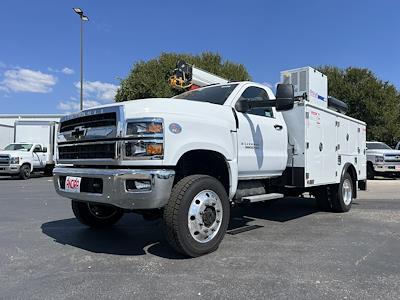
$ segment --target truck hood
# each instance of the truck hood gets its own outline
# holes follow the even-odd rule
[[[399,155],[400,157],[400,150],[396,150],[382,149],[369,149],[371,150],[367,150],[367,154],[370,155],[389,155],[393,156],[394,155]]]
[[[11,157],[17,157],[26,156],[30,153],[26,151],[12,150],[1,150],[0,153],[0,155],[9,155]]]
[[[145,99],[127,101],[123,103],[125,110],[125,118],[152,117],[160,117],[169,116],[170,119],[178,119],[183,117],[196,119],[200,118],[209,120],[210,123],[217,123],[221,124],[225,122],[225,126],[231,127],[234,126],[234,116],[230,106],[219,105],[206,102],[201,102],[181,99],[163,98],[151,98]]]

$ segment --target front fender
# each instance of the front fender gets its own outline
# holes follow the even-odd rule
[[[230,109],[219,110],[218,118],[213,113],[195,114],[176,116],[166,116],[165,120],[164,165],[175,166],[183,154],[192,150],[208,150],[220,153],[229,161],[236,158],[237,145],[235,127],[235,123],[233,115]],[[170,124],[178,125],[181,129],[179,133],[175,133],[170,130]]]
[[[185,144],[175,151],[173,155],[168,162],[165,162],[165,165],[171,165],[175,166],[178,162],[181,157],[186,153],[193,150],[207,150],[219,153],[223,155],[227,161],[234,159],[232,151],[230,151],[227,149],[222,147],[221,145],[207,142],[192,142]]]

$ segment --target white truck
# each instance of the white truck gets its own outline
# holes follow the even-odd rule
[[[54,185],[58,194],[72,200],[72,209],[79,222],[92,227],[107,227],[117,222],[125,212],[141,213],[147,220],[162,217],[167,241],[179,252],[192,257],[203,255],[217,249],[228,227],[231,205],[237,203],[267,201],[288,196],[298,196],[306,192],[315,196],[318,204],[323,210],[347,213],[357,195],[357,188],[366,189],[365,123],[340,113],[342,106],[339,101],[328,101],[326,76],[309,67],[282,72],[282,80],[288,83],[277,85],[276,97],[269,87],[253,82],[231,82],[213,85],[186,92],[173,98],[135,100],[88,109],[61,119],[58,139],[59,163],[72,164],[72,167],[55,167],[54,172]]]
[[[32,172],[42,171],[47,175],[52,175],[52,171],[55,165],[56,143],[57,122],[49,121],[15,121],[14,128],[14,143],[7,145],[4,149],[0,151],[0,176],[17,176],[22,179],[29,179]]]
[[[392,177],[400,177],[400,150],[396,149],[393,149],[386,144],[381,142],[375,141],[371,141],[366,143],[367,147],[367,179],[373,179],[377,176]]]

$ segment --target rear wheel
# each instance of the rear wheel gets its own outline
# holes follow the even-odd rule
[[[73,212],[76,218],[83,224],[91,227],[98,228],[110,227],[120,220],[123,215],[123,210],[119,208],[105,205],[93,204],[72,200],[71,204]]]
[[[375,176],[375,172],[372,164],[370,163],[368,163],[367,168],[367,179],[372,180],[373,180]]]
[[[346,212],[350,210],[355,193],[353,180],[349,173],[345,173],[341,179],[341,182],[338,184],[320,187],[315,193],[316,201],[319,208],[325,211],[342,212]]]
[[[29,165],[25,164],[20,167],[20,169],[19,178],[23,180],[26,180],[30,178],[31,173],[31,169]]]
[[[185,255],[196,257],[216,250],[224,236],[228,226],[230,215],[230,204],[225,190],[221,183],[216,179],[212,177],[204,175],[193,175],[184,178],[175,185],[172,191],[169,201],[164,210],[164,215],[163,219],[166,239],[175,250]]]

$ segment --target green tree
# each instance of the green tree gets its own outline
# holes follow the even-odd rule
[[[348,104],[349,108],[348,115],[355,118],[365,121],[367,124],[367,139],[382,141],[392,146],[400,140],[400,94],[393,85],[378,79],[374,73],[367,69],[363,68],[355,68],[351,67],[344,69],[331,66],[323,66],[318,68],[320,71],[328,76],[329,95],[344,101]]]
[[[183,60],[202,69],[230,80],[249,80],[250,77],[246,69],[242,64],[238,64],[225,60],[218,54],[209,52],[205,52],[198,55],[181,54],[173,53],[162,53],[159,57],[146,61],[140,61],[135,63],[128,77],[122,80],[120,87],[117,92],[116,97],[116,102],[138,99],[156,97],[171,97],[183,92],[172,88],[168,85],[168,76],[175,67],[178,60]]]

